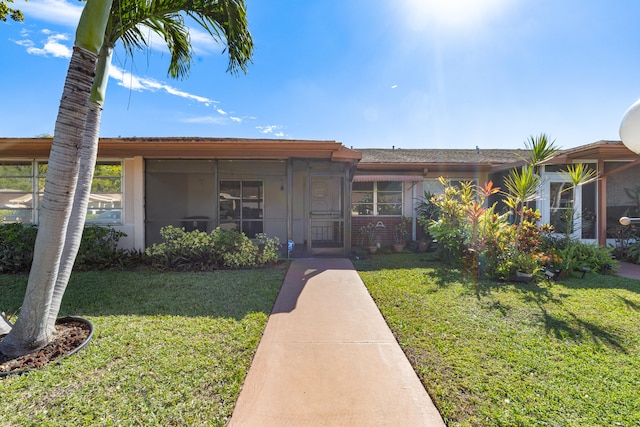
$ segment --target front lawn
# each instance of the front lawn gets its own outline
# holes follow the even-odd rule
[[[11,376],[1,379],[0,425],[36,425],[59,426],[82,425],[194,425],[223,426],[229,418],[284,276],[284,267],[269,269],[199,273],[103,272],[73,273],[59,316],[74,315],[84,317],[93,322],[95,330],[91,343],[79,352],[57,364],[19,376]],[[27,276],[0,275],[0,308],[8,313],[17,311],[24,295]]]
[[[583,279],[576,276],[562,282],[532,284],[491,282],[476,284],[438,262],[431,254],[384,255],[356,262],[359,273],[449,427],[462,426],[639,426],[640,419],[640,281],[590,273]]]

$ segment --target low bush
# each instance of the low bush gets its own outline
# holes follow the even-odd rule
[[[162,243],[153,245],[146,250],[146,254],[150,259],[153,267],[164,270],[197,271],[208,271],[220,268],[242,268],[257,267],[274,263],[279,259],[280,244],[278,238],[270,238],[263,234],[256,235],[256,241],[249,239],[246,235],[235,230],[222,230],[218,227],[210,233],[195,231],[188,232],[181,228],[168,226],[161,229]]]
[[[0,225],[0,273],[16,273],[29,271],[31,265],[33,260],[33,250],[37,232],[37,227],[30,225],[24,225],[20,223],[13,223],[9,224],[4,224]]]
[[[540,249],[543,254],[545,259],[542,263],[545,267],[551,267],[557,270],[566,271],[570,273],[585,267],[590,269],[595,272],[605,272],[610,269],[602,269],[606,264],[615,268],[617,262],[614,254],[615,248],[611,247],[606,247],[593,243],[588,243],[575,239],[569,239],[556,235],[545,235],[542,239],[542,243]]]
[[[118,243],[121,238],[126,236],[126,233],[117,230],[111,227],[107,227],[95,225],[90,225],[85,227],[81,242],[75,262],[74,268],[78,270],[103,270],[113,268],[123,268],[128,262],[129,258],[129,251],[118,247]]]
[[[117,248],[119,239],[127,235],[110,227],[104,227],[92,225],[85,228],[74,266],[75,270],[100,270],[123,267],[130,258],[128,251]],[[0,225],[0,273],[13,273],[28,272],[31,267],[38,226],[13,223]]]

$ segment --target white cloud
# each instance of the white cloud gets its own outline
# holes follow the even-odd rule
[[[62,0],[31,0],[27,2],[19,0],[16,3],[16,8],[20,9],[25,14],[25,21],[29,22],[31,18],[75,28],[79,20],[82,10],[84,6],[84,2],[69,2]]]
[[[145,78],[136,76],[117,67],[112,66],[109,73],[110,77],[116,80],[118,85],[136,91],[149,91],[154,92],[159,91],[163,91],[171,95],[195,101],[209,106],[212,104],[217,104],[217,101],[201,96],[189,93],[175,88],[171,86],[153,79]]]
[[[200,124],[214,124],[221,125],[227,123],[227,119],[223,117],[215,116],[204,116],[200,117],[194,117],[180,120],[185,123]]]
[[[61,58],[70,58],[72,53],[72,49],[62,42],[69,40],[69,36],[65,34],[53,32],[45,29],[40,32],[48,36],[41,47],[36,47],[36,44],[31,40],[27,38],[13,42],[26,48],[27,53],[42,56],[51,56]],[[26,37],[30,34],[26,31],[22,31],[21,34]]]
[[[226,47],[219,42],[220,41],[215,40],[206,32],[194,27],[190,27],[189,32],[190,40],[195,53],[197,54],[218,53],[222,51]]]
[[[256,129],[258,129],[260,133],[267,134],[282,138],[289,137],[289,135],[288,135],[281,130],[283,126],[275,125],[268,125],[266,126],[256,126]]]

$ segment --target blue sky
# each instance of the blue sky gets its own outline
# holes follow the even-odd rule
[[[623,113],[640,95],[640,3],[636,0],[324,0],[247,0],[249,23],[255,44],[255,55],[246,75],[234,76],[226,73],[227,59],[218,46],[203,42],[200,32],[192,33],[196,53],[189,78],[175,81],[167,77],[167,55],[160,42],[131,59],[117,52],[102,119],[102,137],[181,136],[336,140],[355,148],[387,147],[420,148],[520,148],[529,136],[547,132],[564,149],[605,139],[619,139],[618,130]],[[15,5],[25,13],[25,23],[0,23],[0,137],[27,137],[52,133],[81,4],[75,0],[16,0]]]

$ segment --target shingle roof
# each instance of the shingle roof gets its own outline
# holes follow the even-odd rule
[[[522,149],[481,149],[477,150],[473,149],[355,149],[363,154],[360,163],[420,163],[453,164],[476,164],[493,165],[519,162],[526,154],[526,150]]]

